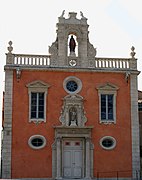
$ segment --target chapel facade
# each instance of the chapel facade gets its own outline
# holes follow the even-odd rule
[[[137,177],[140,168],[139,145],[139,134],[138,103],[137,77],[139,73],[137,69],[137,60],[135,57],[134,47],[131,48],[130,58],[103,58],[97,57],[96,48],[90,43],[87,19],[80,11],[80,19],[77,18],[77,13],[71,11],[68,18],[64,17],[64,10],[62,14],[58,19],[56,39],[49,48],[49,55],[37,55],[15,54],[13,52],[12,41],[9,42],[8,53],[6,54],[5,77],[4,109],[3,128],[2,151],[2,178],[18,178],[34,178],[73,179],[110,178],[123,178],[128,179],[132,177]]]

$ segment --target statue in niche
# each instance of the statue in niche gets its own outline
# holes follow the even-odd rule
[[[76,43],[72,34],[70,40],[69,44],[70,52],[75,52]]]
[[[69,110],[69,126],[77,126],[77,111],[75,107],[71,107]]]

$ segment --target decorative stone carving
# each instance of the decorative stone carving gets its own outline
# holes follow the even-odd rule
[[[81,14],[82,19],[86,19],[87,20],[86,16],[85,18],[82,12],[81,10],[80,12],[80,16]]]
[[[18,68],[20,67],[16,68],[16,76],[18,83],[20,81],[21,77],[21,72],[22,72],[20,68]]]
[[[51,65],[57,65],[58,49],[58,39],[56,39],[56,41],[51,44],[53,45],[49,46],[49,52],[51,55]]]
[[[95,47],[94,49],[94,47],[89,41],[88,39],[87,46],[87,53],[88,59],[89,63],[88,61],[89,67],[94,67],[95,65],[95,57],[97,52]]]
[[[50,85],[42,81],[39,80],[34,81],[26,85],[26,87],[30,88],[31,90],[35,90],[36,93],[37,91],[40,92],[40,91],[44,91],[47,90],[50,87]],[[39,89],[37,90],[37,88]],[[35,90],[36,89],[36,90]]]
[[[10,45],[6,48],[8,49],[8,53],[6,59],[6,64],[13,64],[14,59],[14,55],[12,53],[13,49],[12,45],[12,41],[8,41],[10,42],[8,44]]]
[[[135,57],[136,52],[135,51],[135,47],[133,46],[131,47],[131,51],[130,56],[131,54],[130,67],[132,69],[137,69],[137,59]]]
[[[99,98],[99,117],[100,123],[102,123],[106,125],[107,125],[114,123],[115,125],[116,121],[116,100],[117,92],[119,88],[119,87],[111,83],[107,82],[107,83],[100,85],[97,87]],[[113,120],[105,119],[105,120],[101,118],[101,95],[104,94],[112,94],[114,98],[113,99]]]
[[[88,41],[88,45],[87,43],[88,49],[88,57],[90,58],[94,58],[95,57],[97,52],[96,49],[97,48],[93,48],[95,47]]]
[[[63,126],[76,126],[81,127],[85,126],[85,124],[87,120],[87,117],[86,119],[83,103],[83,97],[79,95],[75,94],[77,95],[69,95],[65,96],[63,100],[63,104],[61,112],[61,115],[59,119]]]
[[[61,18],[63,18],[65,13],[65,11],[64,9],[60,17]]]
[[[135,47],[133,46],[132,45],[131,50],[132,52],[130,54],[132,58],[135,58],[135,54],[137,54],[133,51],[135,51]]]
[[[101,91],[106,91],[104,92],[111,91],[115,91],[119,89],[119,87],[111,83],[108,82],[104,84],[97,87],[98,90]]]
[[[48,87],[49,89],[50,85],[42,81],[38,80],[31,82],[26,85],[27,89],[28,87],[29,101],[29,122],[35,122],[33,123],[38,124],[42,122],[46,122],[46,98],[48,91]],[[39,117],[35,118],[31,118],[31,93],[33,93],[34,92],[36,93],[41,92],[39,93],[43,92],[45,94],[44,97],[44,118],[37,118]]]
[[[12,41],[9,41],[8,45],[9,43],[9,47],[6,49],[8,49],[8,53],[12,53],[13,48],[12,45]]]

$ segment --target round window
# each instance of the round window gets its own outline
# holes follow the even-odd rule
[[[100,140],[100,144],[103,149],[111,150],[111,149],[115,148],[116,144],[116,141],[113,137],[109,136],[105,136],[107,137],[104,137]]]
[[[74,94],[80,92],[82,88],[82,84],[81,80],[73,76],[70,76],[66,78],[63,83],[63,86],[66,92],[70,94]]]
[[[68,81],[66,85],[67,90],[71,92],[75,92],[77,90],[78,86],[76,82],[72,80],[73,81]]]
[[[46,143],[46,140],[44,136],[38,135],[33,135],[35,136],[31,136],[29,139],[28,143],[31,148],[36,149],[40,149],[44,147],[45,147]]]

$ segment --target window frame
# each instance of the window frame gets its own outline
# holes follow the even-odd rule
[[[142,100],[138,100],[138,111],[141,112],[142,112]]]
[[[80,92],[82,88],[82,81],[78,78],[74,76],[70,76],[66,78],[65,78],[63,82],[63,87],[66,92],[70,94],[76,94]],[[75,91],[71,91],[67,89],[67,83],[71,82],[69,81],[74,81],[77,85],[77,89]]]
[[[107,84],[102,85],[97,88],[98,92],[99,100],[99,122],[101,123],[108,124],[112,123],[116,124],[116,108],[117,110],[116,106],[116,102],[117,90],[119,89],[116,85],[109,83],[105,83]],[[101,95],[113,95],[113,120],[111,119],[102,119],[101,116]]]
[[[111,150],[115,148],[116,146],[116,139],[114,137],[110,136],[105,136],[101,138],[100,141],[100,145],[103,149],[107,150]],[[111,139],[109,140],[113,141],[113,145],[110,147],[106,147],[103,145],[103,141],[106,139]]]
[[[101,112],[101,120],[107,121],[105,120],[109,121],[113,121],[114,119],[114,94],[101,94],[101,108],[100,106],[101,110],[100,108]],[[111,95],[113,97],[112,102],[112,114],[113,118],[111,120],[109,117],[109,113],[108,108],[109,110],[109,106],[108,103],[109,105],[108,97]],[[105,96],[105,111],[106,117],[104,120],[102,117],[102,96]]]
[[[47,97],[48,89],[50,86],[50,85],[41,81],[35,81],[31,83],[30,83],[27,85],[29,97],[29,122],[39,123],[42,122],[46,122],[46,117]],[[31,94],[34,93],[44,93],[44,118],[31,118]]]
[[[28,145],[33,149],[37,150],[41,149],[45,147],[47,142],[45,137],[41,135],[34,135],[30,137],[28,141]],[[43,143],[41,146],[35,146],[32,144],[32,140],[37,138],[42,139]]]
[[[45,101],[45,93],[43,92],[31,92],[31,103],[30,104],[31,108],[30,115],[30,119],[44,119],[45,117],[45,112],[44,114],[45,110],[45,104],[46,106]],[[40,94],[43,94],[43,118],[39,118],[39,114],[40,110],[39,112],[39,105],[40,107],[39,102]],[[32,98],[32,94],[36,94],[36,103],[35,108],[36,106],[35,110],[36,109],[35,113],[36,117],[32,117],[32,111],[33,113],[32,108],[33,104],[32,103],[33,99]]]

